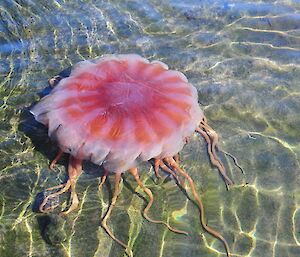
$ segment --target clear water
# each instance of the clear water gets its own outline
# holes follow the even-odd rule
[[[107,257],[126,256],[124,249],[112,241],[99,225],[100,219],[105,213],[112,194],[113,178],[99,192],[97,186],[101,178],[96,167],[86,164],[84,173],[77,182],[77,189],[81,202],[79,210],[63,217],[58,217],[54,214],[44,215],[34,212],[34,202],[38,194],[47,188],[62,183],[65,179],[66,158],[57,164],[57,172],[51,171],[48,167],[57,150],[47,137],[47,132],[33,120],[26,108],[39,99],[38,93],[47,86],[47,80],[77,62],[111,53],[137,53],[149,59],[164,61],[170,68],[183,71],[199,91],[199,101],[211,126],[218,132],[222,149],[235,155],[245,171],[243,175],[228,156],[222,158],[235,184],[228,192],[216,170],[210,166],[204,141],[199,135],[195,135],[181,153],[181,165],[193,178],[204,202],[207,224],[222,234],[228,242],[234,256],[252,256],[297,257],[300,253],[300,166],[299,162],[300,144],[300,4],[299,0],[269,1],[202,1],[198,0],[122,1],[17,1],[1,0],[0,8],[0,170],[0,256]],[[132,247],[135,257],[199,256],[204,257],[225,256],[223,245],[201,228],[198,209],[178,187],[172,179],[157,182],[150,164],[146,163],[140,167],[143,182],[154,192],[155,203],[149,214],[152,218],[166,220],[175,227],[187,231],[189,236],[179,235],[168,231],[164,226],[150,223],[141,217],[141,211],[145,206],[147,198],[129,175],[125,175],[117,205],[112,214],[109,225],[114,234]],[[67,195],[60,198],[61,206],[66,207]]]

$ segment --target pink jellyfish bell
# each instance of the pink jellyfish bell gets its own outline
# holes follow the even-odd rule
[[[176,178],[180,174],[185,177],[188,181],[201,213],[201,222],[204,229],[222,241],[229,257],[229,248],[224,238],[206,225],[202,203],[196,191],[193,181],[188,174],[179,167],[178,155],[189,137],[193,134],[195,130],[202,134],[208,144],[208,151],[212,164],[217,166],[225,181],[228,186],[232,184],[231,180],[226,176],[224,166],[215,153],[218,148],[217,135],[206,123],[204,115],[198,104],[197,92],[194,87],[181,72],[169,70],[167,65],[158,61],[150,62],[138,55],[131,54],[127,55],[108,55],[95,60],[82,61],[74,66],[69,77],[62,79],[49,95],[43,98],[31,111],[37,120],[47,126],[49,136],[57,142],[60,152],[51,165],[51,168],[63,153],[70,153],[68,171],[69,178],[66,183],[49,189],[59,191],[46,197],[39,208],[41,212],[49,212],[53,210],[44,208],[48,200],[71,189],[71,207],[60,215],[67,214],[77,208],[79,202],[75,189],[75,181],[82,171],[82,160],[88,160],[98,165],[102,165],[106,172],[99,187],[103,184],[109,173],[115,173],[115,186],[113,198],[106,215],[102,221],[102,226],[113,239],[124,247],[130,248],[114,236],[107,226],[107,220],[116,202],[122,173],[128,170],[134,177],[136,181],[149,197],[149,202],[142,215],[148,220],[155,223],[162,223],[174,232],[186,234],[186,232],[174,229],[168,223],[151,219],[148,215],[148,211],[153,202],[153,196],[150,190],[143,185],[139,178],[137,167],[139,163],[153,159],[155,173],[159,176],[159,168],[170,173]]]

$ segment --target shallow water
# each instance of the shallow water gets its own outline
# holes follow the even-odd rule
[[[193,178],[204,202],[207,224],[225,237],[234,256],[256,257],[265,256],[287,257],[300,256],[300,192],[299,188],[300,118],[300,5],[298,0],[272,1],[196,1],[180,0],[141,1],[11,1],[5,0],[0,2],[0,140],[0,256],[7,257],[15,256],[82,257],[126,256],[124,249],[112,241],[99,225],[100,218],[104,215],[112,195],[113,178],[98,192],[97,186],[101,178],[97,168],[88,163],[77,183],[77,189],[81,202],[80,209],[64,217],[36,213],[34,203],[38,194],[47,188],[62,183],[65,179],[66,158],[59,162],[54,173],[49,168],[49,161],[53,159],[57,150],[47,137],[47,133],[43,127],[35,123],[27,108],[39,99],[38,93],[46,87],[49,79],[79,61],[111,53],[137,53],[151,60],[159,60],[168,64],[170,68],[182,71],[198,89],[200,103],[210,124],[219,134],[221,148],[235,156],[244,169],[244,174],[236,167],[230,157],[221,156],[235,184],[228,192],[216,169],[211,167],[203,138],[195,134],[180,154],[181,165]],[[167,220],[172,226],[189,232],[189,237],[169,232],[163,225],[151,224],[141,217],[141,211],[145,206],[147,198],[129,175],[125,175],[118,201],[110,219],[109,226],[115,235],[132,247],[135,257],[200,256],[204,257],[225,256],[223,245],[202,229],[199,220],[199,211],[171,178],[158,182],[149,163],[140,166],[143,182],[153,191],[156,201],[150,212],[151,218]],[[62,207],[66,206],[68,195],[59,198]]]

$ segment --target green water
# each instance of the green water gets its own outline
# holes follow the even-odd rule
[[[137,53],[148,59],[164,61],[170,68],[182,71],[197,88],[199,93],[199,101],[209,123],[219,134],[221,148],[235,156],[244,169],[244,174],[235,166],[231,158],[221,155],[229,175],[235,183],[228,192],[216,169],[210,166],[203,137],[195,134],[180,154],[181,165],[193,178],[204,203],[207,224],[225,237],[234,256],[253,257],[295,257],[300,255],[300,167],[299,163],[300,145],[300,4],[298,0],[270,1],[190,1],[186,0],[134,1],[16,1],[2,0],[0,4],[0,180],[0,257],[53,257],[107,257],[127,256],[124,249],[114,242],[99,225],[112,196],[113,176],[98,192],[99,169],[87,162],[77,184],[77,190],[80,200],[80,208],[67,216],[59,217],[55,214],[41,214],[34,211],[34,203],[38,194],[47,188],[64,182],[66,177],[66,157],[59,162],[55,172],[49,169],[49,163],[55,156],[57,149],[47,136],[47,130],[35,123],[27,108],[39,99],[38,93],[47,87],[47,80],[81,60],[94,58],[111,53]],[[168,221],[173,227],[187,231],[189,236],[179,235],[167,230],[164,226],[147,222],[140,214],[147,202],[147,197],[129,174],[125,174],[117,204],[109,221],[109,226],[115,235],[131,247],[135,257],[206,257],[225,256],[223,245],[202,229],[199,219],[199,211],[193,202],[182,192],[173,179],[157,180],[149,163],[139,166],[143,183],[153,191],[155,202],[148,216]],[[68,194],[59,198],[62,208],[66,207]]]

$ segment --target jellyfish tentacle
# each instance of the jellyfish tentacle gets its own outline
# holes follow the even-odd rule
[[[42,203],[39,207],[39,211],[43,213],[48,213],[54,210],[54,208],[48,210],[44,210],[44,208],[49,199],[59,195],[68,191],[71,186],[71,199],[72,203],[68,211],[62,212],[58,215],[64,215],[69,213],[73,210],[77,208],[78,206],[79,201],[75,190],[75,183],[76,179],[81,173],[82,160],[80,159],[76,159],[70,155],[69,162],[68,170],[69,178],[67,182],[61,185],[56,186],[46,189],[47,190],[52,190],[62,188],[61,190],[55,193],[51,194],[46,197],[45,198]]]
[[[42,203],[39,207],[39,211],[43,213],[48,213],[53,211],[54,209],[54,208],[46,210],[44,210],[44,208],[49,199],[61,194],[65,192],[70,188],[71,184],[69,180],[67,182],[61,185],[56,186],[46,189],[46,191],[49,190],[57,189],[63,187],[61,190],[55,193],[51,194],[46,197],[45,198]]]
[[[55,171],[54,166],[61,157],[62,156],[64,152],[61,150],[59,150],[56,156],[52,162],[51,163],[49,167],[51,170]]]
[[[245,174],[244,170],[240,164],[238,162],[236,157],[230,153],[223,150],[218,150],[221,152],[225,154],[226,155],[227,155],[232,158],[235,165],[241,170],[242,174]]]
[[[208,226],[205,221],[204,211],[204,207],[202,201],[197,192],[196,189],[195,185],[191,177],[178,166],[174,159],[169,157],[164,159],[169,165],[177,171],[183,176],[187,179],[190,185],[192,193],[197,203],[198,207],[200,211],[200,220],[203,228],[209,233],[218,239],[222,242],[225,248],[227,256],[230,257],[230,252],[228,244],[223,236],[209,227]]]
[[[212,130],[209,130],[209,129],[205,124],[201,123],[201,125],[200,125],[203,130],[202,131],[206,134],[210,141],[210,143],[208,146],[210,149],[210,151],[215,160],[215,162],[218,162],[221,169],[224,170],[224,174],[225,172],[225,168],[222,162],[216,152],[216,148],[219,152],[218,136],[217,133],[210,128]]]
[[[67,181],[70,181],[71,193],[71,205],[68,210],[63,212],[59,213],[59,216],[66,215],[77,208],[78,208],[79,202],[79,200],[75,189],[77,177],[78,178],[82,172],[82,161],[81,159],[77,159],[70,155],[68,169],[69,180]]]
[[[244,170],[240,164],[238,162],[236,157],[229,153],[221,149],[220,148],[218,141],[218,134],[208,125],[205,116],[201,123],[201,128],[203,128],[206,133],[212,140],[211,146],[212,154],[216,157],[220,164],[224,167],[224,166],[222,163],[222,162],[216,153],[216,151],[222,152],[224,154],[232,158],[234,163],[241,171],[244,175]],[[197,131],[198,131],[201,133],[198,129]]]
[[[158,159],[159,163],[159,167],[166,172],[170,173],[170,174],[176,178],[177,181],[178,179],[178,177],[176,173],[171,169],[165,165],[161,159]]]
[[[203,130],[199,127],[197,127],[196,130],[198,132],[203,136],[207,144],[208,152],[211,164],[216,167],[217,167],[219,171],[225,182],[227,189],[231,186],[233,185],[233,183],[231,179],[227,176],[226,171],[222,163],[223,162],[220,162],[218,157],[214,151],[212,151],[212,143],[210,138],[208,135],[207,131]]]
[[[65,186],[67,184],[65,183],[62,184],[48,188],[44,191],[49,191],[61,188]]]
[[[107,225],[107,221],[116,203],[119,191],[119,187],[121,179],[121,173],[115,173],[114,193],[109,207],[104,217],[101,222],[101,225],[109,236],[116,242],[120,245],[126,249],[130,252],[130,255],[132,255],[132,251],[130,247],[115,237],[108,227]]]
[[[185,188],[185,184],[180,181],[178,176],[175,171],[174,171],[165,165],[161,159],[158,159],[159,167],[164,171],[171,174],[176,180],[176,183],[182,187],[183,188]]]
[[[106,170],[105,171],[105,172],[101,180],[101,182],[98,186],[98,190],[100,190],[101,186],[105,183],[106,180],[108,175],[109,175],[110,172]]]
[[[179,154],[178,153],[174,155],[173,158],[179,166]]]
[[[188,233],[184,231],[178,230],[171,227],[167,222],[163,221],[159,221],[151,219],[148,215],[148,212],[152,205],[154,200],[153,195],[150,189],[144,186],[144,185],[140,180],[137,168],[134,168],[130,169],[131,174],[132,174],[140,188],[147,194],[150,200],[149,201],[143,212],[143,217],[144,215],[145,219],[152,223],[161,224],[165,225],[169,230],[178,233],[188,235]]]
[[[50,87],[53,88],[54,88],[57,83],[62,79],[64,78],[64,77],[60,75],[57,75],[55,76],[49,80]]]
[[[154,161],[154,168],[155,174],[157,178],[161,178],[161,175],[159,174],[160,160],[160,159],[155,158]]]
[[[211,150],[213,154],[219,162],[221,166],[225,169],[223,164],[216,152],[217,151],[215,150],[220,151],[219,142],[218,143],[219,139],[218,135],[206,122],[202,121],[201,124],[201,126],[212,139],[211,146]]]

